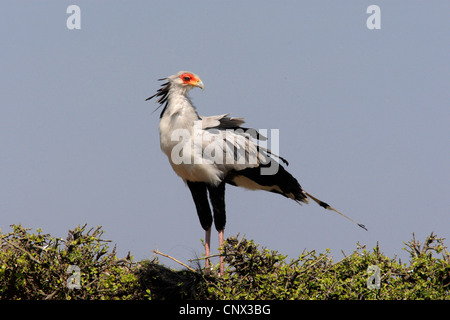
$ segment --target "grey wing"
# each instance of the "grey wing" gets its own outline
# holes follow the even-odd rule
[[[278,155],[274,154],[268,149],[260,145],[257,141],[267,141],[266,137],[262,135],[255,129],[242,127],[241,125],[245,123],[244,118],[230,117],[228,113],[223,115],[209,116],[210,117],[200,116],[202,123],[202,129],[211,133],[214,133],[221,136],[223,143],[223,151],[229,158],[232,153],[234,160],[243,159],[240,156],[244,155],[244,162],[253,166],[258,166],[260,162],[266,163],[272,155],[278,158],[288,165],[287,161]],[[238,161],[241,165],[239,166],[242,170],[242,162]],[[251,159],[256,159],[256,163],[250,160]]]
[[[224,114],[222,115],[210,116],[206,117],[204,116],[200,116],[202,123],[202,129],[217,129],[221,130],[228,129],[240,129],[244,131],[252,137],[258,140],[265,141],[268,139],[262,135],[256,130],[252,128],[242,127],[241,125],[245,123],[244,118],[240,117],[229,117],[230,114]]]
[[[214,128],[219,129],[230,129],[239,128],[244,122],[243,118],[229,117],[228,118],[229,114],[222,114],[224,115],[208,116],[210,117],[200,116],[200,117],[202,121],[202,129]]]

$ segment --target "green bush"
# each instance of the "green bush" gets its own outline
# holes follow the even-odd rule
[[[229,271],[222,277],[217,279],[209,288],[208,295],[203,298],[212,299],[371,299],[385,300],[390,299],[450,299],[449,289],[450,277],[449,254],[443,244],[443,240],[432,234],[426,240],[423,246],[414,240],[406,244],[411,256],[410,265],[402,264],[394,259],[390,259],[381,253],[378,246],[371,251],[367,251],[364,246],[360,246],[355,252],[336,263],[332,262],[329,252],[318,254],[313,251],[306,251],[301,254],[298,259],[285,262],[286,257],[268,249],[258,249],[258,245],[245,239],[229,238],[225,246],[225,260],[228,264]],[[372,274],[368,272],[369,266],[377,266],[380,271],[380,289],[372,289],[368,288],[368,279],[372,285]],[[441,258],[433,258],[433,253],[441,254]]]
[[[37,234],[29,233],[27,229],[19,225],[13,226],[13,232],[1,236],[0,263],[0,299],[133,299],[139,297],[139,290],[135,290],[137,285],[136,276],[132,271],[134,267],[130,257],[123,259],[116,259],[115,248],[108,253],[107,241],[101,239],[103,232],[100,227],[86,231],[86,225],[70,231],[66,240],[54,238],[38,229]],[[68,288],[78,284],[80,288]],[[70,265],[74,271],[68,273]]]
[[[354,252],[337,262],[333,261],[329,251],[318,254],[314,251],[304,251],[297,259],[288,261],[286,256],[265,248],[261,248],[250,239],[231,237],[226,240],[223,251],[227,266],[225,274],[220,277],[214,272],[207,274],[197,264],[197,269],[172,270],[159,263],[158,259],[134,262],[130,255],[122,259],[117,259],[115,247],[109,252],[108,241],[101,238],[103,231],[99,228],[86,230],[86,225],[71,230],[65,240],[55,238],[38,230],[34,234],[18,224],[10,233],[0,235],[0,299],[193,299],[198,300],[233,299],[317,299],[321,300],[338,299],[369,299],[378,300],[417,299],[449,299],[450,273],[448,252],[442,240],[432,233],[422,245],[414,238],[404,248],[410,253],[410,262],[406,264],[394,258],[389,258],[382,254],[378,246],[369,251],[359,244]],[[368,288],[375,286],[377,276],[379,280],[379,288]],[[379,270],[379,274],[373,274],[370,268]]]

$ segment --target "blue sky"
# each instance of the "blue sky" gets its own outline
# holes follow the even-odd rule
[[[103,226],[106,239],[112,240],[122,257],[130,250],[137,260],[149,258],[155,248],[184,262],[204,253],[200,240],[204,238],[189,191],[172,170],[160,148],[158,130],[159,112],[151,113],[158,105],[143,101],[159,88],[158,79],[185,69],[197,73],[205,85],[205,91],[193,90],[190,94],[201,115],[229,114],[246,119],[246,125],[258,129],[280,129],[280,155],[290,160],[288,169],[305,189],[366,226],[368,233],[338,215],[324,210],[314,204],[300,207],[295,202],[274,194],[227,187],[227,225],[224,236],[239,234],[295,259],[304,249],[322,252],[328,247],[336,260],[354,250],[357,242],[372,248],[378,243],[386,255],[407,258],[403,242],[411,239],[413,231],[421,241],[432,232],[449,239],[450,177],[449,163],[450,73],[448,58],[450,50],[450,3],[442,1],[282,1],[133,1],[133,6],[125,1],[3,1],[0,16],[1,59],[0,152],[0,212],[2,232],[10,231],[10,224],[19,224],[63,237],[77,225]],[[75,3],[81,8],[81,30],[68,30],[66,7]],[[366,7],[375,3],[381,8],[381,30],[368,30]],[[217,252],[217,233],[213,232],[212,242],[213,252]]]

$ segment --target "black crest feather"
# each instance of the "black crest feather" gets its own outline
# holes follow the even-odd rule
[[[160,119],[161,118],[166,109],[168,101],[168,97],[170,86],[170,82],[167,82],[162,84],[160,89],[157,90],[157,93],[147,98],[145,101],[151,100],[153,98],[158,97],[160,98],[156,101],[160,104],[153,112],[154,112],[160,108],[163,104],[165,104],[163,109],[160,115]],[[163,79],[157,79],[160,81],[168,80],[165,78],[161,78]]]

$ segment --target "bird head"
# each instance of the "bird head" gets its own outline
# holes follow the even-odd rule
[[[176,74],[169,77],[167,79],[171,84],[173,86],[179,86],[184,88],[188,90],[197,87],[201,88],[203,91],[204,87],[203,83],[200,79],[199,76],[191,72],[185,71],[181,71],[177,73]]]
[[[168,102],[169,96],[175,92],[177,92],[185,95],[188,91],[195,87],[200,87],[203,91],[204,87],[203,83],[197,75],[191,72],[185,71],[180,71],[173,75],[166,78],[158,79],[161,80],[167,81],[166,83],[162,84],[161,88],[157,90],[157,93],[153,95],[146,99],[146,101],[156,97],[160,98],[156,101],[161,104],[153,111],[156,111],[162,104],[166,104],[161,114],[161,118],[165,110]]]

